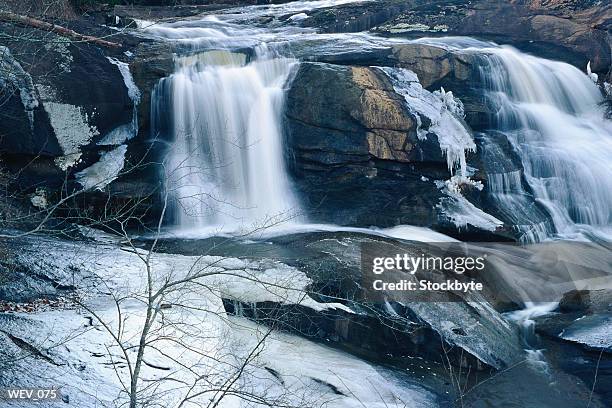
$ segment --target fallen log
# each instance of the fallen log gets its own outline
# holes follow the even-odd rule
[[[119,43],[108,41],[97,37],[81,34],[70,29],[54,24],[26,16],[4,11],[0,11],[0,21],[12,23],[20,25],[29,26],[38,29],[51,32],[77,41],[94,43],[102,46],[116,48],[123,46]]]

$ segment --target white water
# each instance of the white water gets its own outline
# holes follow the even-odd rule
[[[182,230],[194,230],[216,226],[221,230],[237,231],[294,219],[300,210],[291,190],[283,158],[281,119],[283,107],[284,87],[297,62],[288,58],[270,58],[262,52],[258,59],[247,64],[245,55],[219,51],[178,59],[176,72],[158,85],[154,95],[158,109],[152,116],[163,115],[162,109],[171,107],[168,127],[173,141],[165,167],[166,187],[175,224]]]
[[[536,323],[534,319],[550,314],[558,307],[558,302],[542,302],[538,303],[532,302],[526,302],[524,309],[504,314],[506,318],[515,322],[521,330],[525,348],[527,361],[534,367],[538,369],[545,374],[549,374],[549,368],[548,363],[543,353],[543,350],[538,348],[538,343],[535,328]]]
[[[212,237],[233,237],[242,239],[246,241],[258,241],[293,234],[324,232],[349,232],[409,241],[426,242],[459,242],[451,237],[427,228],[408,225],[400,225],[388,228],[379,228],[373,227],[367,228],[343,226],[333,224],[299,223],[280,222],[274,225],[269,225],[256,229],[243,231],[240,236],[236,237],[236,231],[230,230],[224,230],[218,226],[213,225],[196,229],[180,229],[169,231],[160,236],[164,238],[197,239],[202,239]]]
[[[196,20],[157,24],[141,23],[145,34],[171,41],[191,53],[207,49],[273,49],[276,53],[256,56],[255,61],[245,65],[244,57],[238,61],[196,61],[198,57],[184,58],[177,71],[166,83],[166,96],[172,94],[172,133],[178,142],[173,145],[170,167],[187,167],[185,171],[170,172],[174,201],[180,203],[174,222],[188,233],[200,230],[244,230],[244,225],[250,223],[249,228],[273,225],[282,219],[292,219],[299,210],[284,169],[280,123],[282,91],[298,58],[386,48],[398,43],[419,42],[483,56],[483,75],[491,102],[497,110],[494,127],[509,139],[520,156],[524,169],[510,169],[511,173],[500,172],[488,178],[488,192],[524,242],[540,241],[555,236],[567,239],[611,239],[610,217],[612,201],[611,126],[597,105],[603,99],[598,89],[586,74],[567,64],[536,58],[513,49],[464,37],[411,40],[382,38],[368,33],[324,34],[298,24],[314,9],[350,2],[332,0],[234,8]],[[467,179],[466,153],[476,149],[469,130],[449,102],[456,101],[446,93],[420,90],[408,71],[384,68],[413,111],[433,120],[429,129],[418,129],[420,139],[429,131],[436,133],[450,170]],[[461,224],[496,230],[502,222],[464,201],[461,206]],[[190,128],[198,129],[194,135],[178,136]],[[543,221],[542,209],[552,217],[552,223]],[[204,141],[210,145],[198,152],[193,149]],[[257,19],[274,17],[265,27]],[[262,140],[261,144],[249,149],[253,140]],[[541,208],[533,207],[532,192]],[[525,217],[511,216],[516,213],[525,213]],[[294,19],[283,19],[288,15],[299,16]],[[468,220],[475,213],[478,219]]]
[[[519,241],[525,243],[541,242],[553,234],[552,227],[548,221],[546,213],[536,205],[532,196],[525,188],[523,184],[523,171],[514,161],[509,158],[500,146],[495,134],[481,136],[479,148],[482,159],[486,167],[488,195],[494,203],[499,214],[512,225],[517,234]]]
[[[599,105],[602,101],[602,95],[597,87],[586,74],[567,64],[529,56],[509,47],[490,49],[484,76],[489,82],[491,97],[498,109],[496,120],[498,129],[504,132],[520,155],[523,163],[525,176],[537,199],[548,210],[559,236],[574,238],[589,226],[596,230],[609,228],[612,217],[612,123],[604,118],[603,111]]]
[[[539,204],[544,207],[552,219],[552,227],[541,223],[519,225],[525,242],[539,241],[552,237],[567,239],[612,241],[612,125],[612,121],[606,119],[601,104],[604,98],[590,75],[566,63],[531,56],[508,46],[501,46],[467,37],[422,38],[414,42],[442,47],[453,51],[480,55],[483,61],[482,74],[489,100],[496,112],[493,128],[503,133],[513,145],[521,159],[526,180]],[[525,192],[511,174],[502,174],[488,180],[502,211],[519,213],[526,209],[522,202]]]

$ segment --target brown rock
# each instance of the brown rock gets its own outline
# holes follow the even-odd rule
[[[365,89],[362,94],[360,100],[360,105],[357,110],[351,111],[351,116],[360,121],[366,128],[373,129],[381,129],[402,130],[407,131],[413,128],[413,121],[407,113],[401,102],[397,97],[393,97],[389,92],[383,90],[369,89]]]

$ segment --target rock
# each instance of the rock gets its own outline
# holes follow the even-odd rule
[[[446,354],[454,364],[478,370],[489,368],[500,369],[510,366],[521,358],[522,353],[517,329],[505,320],[483,299],[466,299],[446,302],[401,302],[394,292],[384,292],[389,301],[376,303],[362,296],[361,289],[365,281],[360,269],[361,257],[360,248],[363,243],[385,245],[386,240],[352,233],[320,233],[316,234],[299,234],[276,239],[274,244],[285,247],[282,253],[286,256],[294,252],[299,258],[288,262],[297,264],[313,281],[308,290],[311,297],[322,304],[342,302],[347,308],[323,308],[316,310],[300,304],[281,304],[273,302],[244,303],[228,298],[224,300],[225,309],[230,313],[238,313],[261,323],[274,325],[282,329],[334,345],[374,360],[389,359],[400,366],[407,360],[417,357],[436,362]],[[402,248],[421,255],[423,248],[416,244],[404,244]],[[397,241],[389,241],[388,245],[398,245]]]
[[[308,14],[308,19],[305,19],[303,25],[310,27],[316,27],[325,32],[360,32],[368,30],[388,20],[393,18],[410,9],[413,5],[414,1],[393,0],[383,2],[361,3],[355,3],[335,6],[326,8],[316,9]]]
[[[599,313],[612,312],[612,290],[608,289],[602,289],[600,290],[577,290],[566,293],[561,300],[559,304],[559,310],[563,313],[579,312],[584,313]]]
[[[358,82],[355,77],[355,71],[360,70],[367,70],[367,68],[353,68],[353,80],[357,86],[362,87],[363,91],[360,97],[360,105],[354,110],[350,112],[351,116],[368,129],[376,130],[380,129],[398,132],[408,132],[414,129],[414,123],[406,113],[405,109],[402,105],[403,101],[397,97],[393,98],[389,91],[366,86]]]
[[[305,208],[314,220],[352,225],[369,225],[390,226],[405,223],[433,227],[451,234],[469,234],[472,239],[485,238],[481,228],[465,228],[460,232],[442,216],[439,204],[443,193],[434,180],[447,180],[451,177],[448,161],[440,146],[440,139],[431,120],[445,121],[440,112],[446,106],[440,93],[435,94],[411,84],[411,97],[420,100],[413,107],[396,91],[387,72],[374,67],[344,66],[321,63],[302,63],[293,81],[287,97],[286,117],[288,134],[287,145],[291,154],[290,164],[295,177],[294,182],[302,196]],[[482,91],[468,85],[475,76],[472,63],[468,58],[460,57],[440,48],[423,45],[394,46],[395,64],[423,73],[430,87],[449,86],[460,93],[475,95]],[[418,84],[416,75],[408,75],[402,79],[394,78],[393,81],[409,81]],[[494,230],[486,239],[499,239],[499,234]],[[513,239],[511,234],[499,231],[507,239]],[[482,200],[477,191],[473,194],[477,202]],[[485,109],[482,96],[478,103]],[[481,115],[489,119],[488,113]]]
[[[410,221],[414,224],[431,225],[435,218],[434,208],[440,193],[432,182],[426,183],[420,179],[424,175],[432,179],[448,178],[447,166],[434,137],[423,140],[417,139],[414,115],[406,109],[404,99],[396,93],[386,75],[375,68],[338,66],[318,63],[303,63],[292,83],[287,99],[288,148],[292,152],[295,181],[313,212],[323,220],[351,224],[374,225],[393,225]],[[385,208],[385,214],[373,209]]]
[[[151,94],[155,86],[160,79],[169,75],[174,71],[173,49],[167,43],[142,42],[135,47],[133,60],[130,63],[130,68],[136,84],[141,91],[141,102],[138,107],[138,121],[141,131],[147,134],[150,129],[149,124],[151,112]]]
[[[553,362],[567,372],[580,378],[607,402],[612,398],[612,343],[610,339],[610,334],[612,330],[612,292],[609,288],[599,290],[576,290],[566,293],[562,298],[559,304],[559,313],[544,316],[536,319],[536,331],[544,337],[546,349]],[[597,382],[593,384],[597,368]]]
[[[471,69],[472,62],[467,55],[459,56],[441,48],[437,47],[420,44],[404,44],[392,46],[392,56],[397,62],[399,66],[410,69],[417,74],[422,85],[427,89],[436,88],[445,83],[448,84],[452,83],[455,87],[463,82],[473,79],[475,76]]]
[[[13,41],[9,38],[2,41],[13,54],[19,55],[19,59],[12,59],[13,81],[14,93],[6,105],[0,127],[1,144],[0,150],[12,156],[11,160],[29,163],[37,156],[43,163],[52,160],[58,171],[48,170],[42,179],[37,179],[36,172],[30,172],[35,163],[25,170],[36,184],[50,186],[62,181],[62,173],[68,170],[75,171],[92,164],[96,154],[100,150],[95,144],[114,128],[132,121],[132,111],[133,104],[120,71],[101,51],[97,46],[89,44],[72,44],[63,37],[45,33],[29,28],[16,28],[3,25],[0,30],[41,41],[27,44],[28,52],[24,53],[21,49],[24,45]],[[40,59],[39,54],[44,52],[45,57]],[[29,186],[21,185],[27,190]]]
[[[555,16],[545,15],[536,15],[529,20],[532,30],[537,33],[537,38],[541,41],[554,44],[559,44],[577,54],[582,56],[583,60],[591,61],[592,69],[597,72],[606,73],[612,61],[610,54],[610,46],[607,42],[607,34],[601,30],[595,30],[586,24]]]
[[[42,203],[38,189],[46,189],[45,199],[47,203],[56,203],[60,190],[72,191],[82,187],[75,180],[75,175],[90,173],[104,164],[98,162],[131,138],[123,163],[113,163],[117,170],[129,170],[133,177],[120,176],[111,186],[101,191],[83,193],[60,209],[59,216],[66,211],[74,216],[76,210],[85,210],[89,216],[104,216],[104,211],[130,208],[133,201],[141,217],[146,210],[155,210],[159,184],[156,169],[150,164],[159,158],[151,144],[148,125],[150,116],[150,96],[155,83],[173,70],[172,52],[168,48],[122,34],[117,37],[126,47],[131,47],[131,53],[104,49],[90,44],[70,44],[61,37],[50,34],[43,36],[35,30],[0,24],[1,31],[40,40],[40,52],[44,52],[45,58],[38,58],[33,45],[28,43],[28,53],[22,52],[22,44],[11,41],[9,35],[0,45],[3,66],[0,84],[2,91],[12,92],[0,115],[0,151],[3,157],[3,165],[15,174],[15,183],[24,194],[24,200],[39,208]],[[83,19],[75,22],[78,31],[96,30]],[[129,80],[131,74],[138,89]],[[133,106],[139,101],[138,110]]]
[[[408,36],[421,37],[433,33],[443,33],[449,35],[470,36],[512,45],[529,52],[533,52],[541,56],[565,61],[583,69],[589,60],[592,61],[594,71],[605,75],[611,63],[610,45],[607,33],[612,22],[612,10],[600,2],[580,1],[528,1],[478,0],[471,2],[458,2],[450,1],[431,3],[424,2],[394,18],[379,25],[375,30],[390,36]]]

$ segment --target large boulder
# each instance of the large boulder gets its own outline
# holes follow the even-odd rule
[[[522,350],[517,327],[502,318],[484,298],[474,293],[457,294],[448,292],[442,295],[451,301],[441,302],[427,300],[407,302],[402,293],[388,291],[379,293],[386,301],[376,301],[366,288],[368,279],[362,260],[363,245],[374,245],[378,248],[396,249],[401,245],[402,251],[412,254],[422,254],[423,244],[409,243],[352,233],[326,233],[299,234],[273,239],[274,248],[281,247],[287,262],[297,265],[312,281],[308,288],[308,296],[320,304],[314,308],[307,302],[283,302],[260,299],[256,302],[249,302],[249,296],[226,297],[223,304],[228,312],[236,314],[342,348],[359,355],[379,361],[387,359],[400,367],[416,357],[422,358],[425,365],[448,358],[452,364],[475,370],[508,368],[522,358]],[[338,302],[345,306],[339,308]]]
[[[294,157],[293,168],[297,185],[311,211],[321,220],[364,225],[393,225],[400,223],[431,225],[435,220],[435,209],[440,193],[433,183],[425,179],[445,179],[449,177],[446,160],[442,155],[435,136],[431,135],[425,140],[419,140],[416,133],[416,116],[405,107],[403,98],[395,92],[388,78],[377,68],[332,65],[317,63],[303,63],[299,70],[288,93],[286,114],[288,131],[288,148]]]
[[[150,107],[150,91],[157,80],[173,68],[167,53],[156,52],[154,58],[146,44],[139,48],[139,40],[127,35],[113,39],[123,43],[124,48],[118,49],[101,47],[95,44],[70,42],[64,37],[29,28],[2,24],[0,30],[8,34],[0,44],[0,88],[3,98],[0,125],[0,151],[4,166],[13,172],[14,187],[40,211],[57,202],[63,192],[83,191],[65,203],[58,214],[96,219],[129,209],[136,218],[156,206],[155,201],[159,194],[159,183],[147,127]],[[91,28],[79,20],[81,32],[88,33]],[[148,70],[141,64],[144,59],[151,60]],[[19,42],[11,38],[25,38],[30,40]],[[145,118],[143,127],[138,123]]]
[[[22,29],[18,31],[3,25],[1,30],[32,39],[30,43],[21,43],[8,39],[3,41],[3,64],[12,66],[10,71],[3,70],[3,91],[10,95],[3,111],[0,132],[2,139],[2,151],[10,154],[41,155],[56,157],[73,156],[57,163],[64,170],[74,165],[83,151],[95,149],[96,143],[117,126],[131,122],[133,104],[118,66],[110,61],[98,46],[72,43],[62,37],[51,34],[42,35],[34,30]]]

